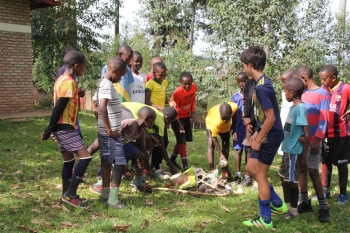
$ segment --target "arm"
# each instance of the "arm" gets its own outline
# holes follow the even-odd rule
[[[262,143],[263,138],[265,138],[267,134],[271,129],[274,123],[276,118],[275,117],[274,112],[272,108],[264,110],[265,117],[265,121],[262,128],[255,138],[255,140],[253,140],[251,146],[253,150],[260,151],[261,141]]]
[[[100,101],[100,110],[101,118],[105,126],[107,133],[110,137],[117,138],[121,135],[120,134],[118,130],[114,131],[111,130],[110,123],[109,123],[107,107],[108,99],[101,98]]]
[[[220,160],[224,160],[227,161],[227,160],[224,155],[220,147],[218,142],[217,137],[212,137],[212,141],[218,151],[220,156]]]
[[[196,100],[196,91],[192,101],[191,106],[191,112],[190,119],[191,123],[193,123],[195,118],[196,101]]]
[[[145,104],[149,105],[150,106],[155,107],[157,109],[162,111],[164,108],[164,107],[159,106],[152,103],[150,99],[151,99],[151,91],[146,89],[145,94]]]
[[[46,140],[51,137],[50,136],[54,127],[60,118],[64,111],[68,103],[69,99],[70,98],[61,98],[63,97],[59,98],[55,106],[52,111],[52,115],[51,116],[49,125],[42,133],[40,137],[41,137],[41,140]]]
[[[179,171],[177,169],[170,160],[167,152],[164,146],[164,142],[163,137],[159,136],[159,139],[161,144],[160,148],[162,157],[163,157],[167,164],[171,172],[171,174],[175,174]]]
[[[323,96],[323,99],[319,102],[318,107],[319,110],[320,108],[320,114],[318,123],[317,128],[315,134],[315,139],[311,147],[311,149],[310,153],[313,154],[318,154],[319,152],[320,144],[325,137],[327,129],[328,123],[329,100],[329,96],[327,95],[328,96]]]
[[[302,170],[302,171],[306,171],[307,167],[306,159],[307,155],[308,148],[309,144],[310,135],[308,126],[306,125],[307,126],[303,126],[303,129],[305,140],[303,147],[302,156],[300,163]]]

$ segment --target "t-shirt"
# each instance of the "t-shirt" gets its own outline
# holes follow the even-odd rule
[[[125,74],[118,83],[114,83],[114,87],[116,90],[118,94],[119,101],[122,102],[130,101],[131,95],[130,89],[129,86],[131,84],[134,82],[134,78],[131,70],[128,66]],[[105,74],[107,70],[107,65],[103,67],[101,73],[101,79],[103,79]]]
[[[290,108],[293,104],[293,102],[288,102],[286,99],[284,90],[283,89],[281,93],[282,101],[280,112],[280,116],[281,120],[283,126],[284,125],[289,112]]]
[[[176,104],[176,110],[178,114],[178,118],[185,118],[190,117],[191,112],[195,112],[196,102],[196,96],[197,88],[196,84],[193,83],[190,90],[187,91],[183,86],[178,86],[180,87],[176,88],[172,96]]]
[[[239,132],[245,132],[245,127],[242,120],[243,114],[243,95],[242,95],[239,90],[238,92],[235,92],[232,96],[232,102],[236,103],[238,107],[238,110],[236,116],[236,131]]]
[[[97,130],[99,134],[106,136],[108,136],[105,125],[104,124],[101,116],[100,109],[100,100],[103,99],[107,99],[107,108],[109,123],[112,131],[118,130],[120,133],[121,129],[121,117],[122,115],[121,110],[121,106],[118,97],[118,95],[111,81],[107,79],[102,79],[98,84],[96,92],[93,97],[93,100],[97,102],[98,112],[98,125]]]
[[[301,154],[303,149],[303,145],[304,144],[299,141],[299,137],[304,134],[303,127],[308,125],[307,118],[306,108],[304,103],[301,103],[297,105],[290,108],[290,111],[286,120],[286,122],[284,126],[284,139],[282,143],[282,151],[289,154]]]
[[[150,133],[156,133],[163,137],[164,133],[164,129],[165,125],[164,118],[163,114],[153,107],[148,105],[135,102],[125,102],[121,104],[126,107],[133,115],[135,119],[138,119],[138,112],[142,107],[146,106],[151,108],[156,112],[155,127],[154,127],[151,129],[146,128],[146,130]]]
[[[151,91],[151,102],[156,105],[163,107],[165,107],[166,95],[167,88],[168,86],[168,82],[165,80],[162,81],[162,83],[157,82],[155,79],[150,79],[146,84],[146,90]]]
[[[329,119],[327,133],[327,137],[332,138],[337,137],[341,137],[350,136],[350,124],[347,118],[342,118],[342,115],[344,115],[349,105],[350,101],[350,85],[342,82],[339,82],[334,88],[330,90],[331,94],[330,100],[329,115]]]
[[[130,102],[134,102],[145,103],[145,87],[146,79],[144,74],[134,74],[133,72],[134,81],[135,82],[129,85],[131,94],[130,98]]]
[[[258,131],[260,131],[265,121],[265,116],[264,111],[269,109],[273,109],[275,117],[275,121],[272,127],[265,137],[262,141],[262,143],[280,143],[283,139],[284,134],[279,112],[278,105],[275,92],[272,84],[269,78],[264,74],[256,82],[256,86],[254,95],[253,100],[254,98],[255,107],[254,111],[257,124]]]
[[[121,121],[121,126],[122,130],[121,133],[123,140],[123,144],[126,144],[131,142],[137,140],[137,142],[143,144],[141,145],[145,146],[145,134],[144,129],[139,127],[137,120],[138,119],[126,119]]]
[[[324,89],[320,87],[314,90],[308,90],[303,94],[301,99],[305,104],[307,112],[307,119],[309,127],[310,135],[310,142],[313,142],[315,139],[315,137],[322,139],[324,139],[326,134],[328,121],[329,104],[330,98],[330,93]]]
[[[220,105],[222,104],[217,104],[210,109],[205,119],[206,124],[206,128],[211,131],[211,136],[213,137],[217,137],[219,133],[223,133],[230,132],[231,129],[232,119],[226,123],[222,121],[220,114]],[[238,111],[238,107],[236,103],[231,102],[227,102],[227,104],[231,105],[232,111],[232,118],[237,111]]]
[[[256,124],[254,112],[254,99],[253,99],[255,88],[255,80],[253,79],[247,79],[245,82],[243,90],[243,114],[245,118],[250,118],[251,120],[251,124],[254,126],[256,126]]]
[[[69,76],[60,76],[55,83],[54,88],[54,106],[55,106],[59,98],[69,98],[68,104],[67,105],[57,123],[58,124],[67,124],[71,125],[75,128],[78,128],[76,127],[76,123],[78,108],[78,103],[79,99],[78,94],[78,89],[77,84],[73,77]]]

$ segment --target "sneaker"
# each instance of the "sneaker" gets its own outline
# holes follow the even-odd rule
[[[238,185],[241,187],[247,187],[252,185],[252,182],[251,178],[244,178],[244,180]]]
[[[337,203],[340,205],[343,205],[347,203],[348,201],[348,200],[347,196],[343,194],[339,194]]]
[[[155,177],[159,179],[164,180],[170,179],[170,176],[168,175],[164,175],[162,172],[162,170],[156,170],[155,173]]]
[[[241,175],[240,177],[240,173],[236,172],[234,179],[233,177],[233,182],[239,184],[242,180]]]
[[[151,194],[153,193],[152,188],[146,183],[144,183],[140,186],[136,186],[136,189],[134,187],[134,190],[138,190],[139,191],[143,193],[150,194]]]
[[[319,209],[319,215],[318,217],[320,222],[327,222],[331,221],[329,219],[329,210],[328,208],[326,209]]]
[[[128,171],[126,172],[124,172],[122,176],[122,179],[130,181],[133,179],[132,174]]]
[[[74,207],[79,208],[84,208],[87,207],[83,204],[86,204],[81,201],[81,198],[77,198],[77,195],[76,197],[72,196],[67,196],[64,194],[61,198],[62,203],[66,203]]]
[[[311,199],[309,199],[309,204],[308,204],[305,202],[300,203],[298,206],[298,212],[299,214],[308,212],[312,212],[313,210],[311,204]]]
[[[97,172],[97,178],[98,180],[102,180],[102,167],[99,167],[98,171]]]
[[[330,197],[330,193],[328,193],[326,194],[325,192],[324,197],[325,199],[329,199]],[[316,195],[312,197],[312,200],[317,201],[318,201],[318,199],[317,195]]]
[[[286,213],[281,216],[287,220],[291,220],[295,218],[296,216],[289,210],[288,209],[287,213]]]
[[[272,205],[271,208],[271,215],[277,215],[284,214],[288,212],[288,207],[285,202],[282,202],[282,206],[280,207],[276,207]]]
[[[113,205],[107,202],[106,203],[106,207],[109,208],[113,208],[118,210],[122,209],[126,209],[127,208],[125,204],[120,200],[119,199],[117,203]]]
[[[265,228],[273,228],[273,225],[272,220],[270,224],[265,223],[265,221],[260,217],[257,218],[253,220],[251,220],[243,221],[243,225],[250,227]]]
[[[76,197],[76,200],[77,198],[79,202],[80,201],[82,203],[87,203],[88,201],[89,200],[85,198],[81,198],[78,194]],[[62,204],[63,204],[62,198],[61,197],[59,201],[61,205]],[[64,198],[64,195],[61,196]]]
[[[89,189],[90,191],[97,194],[101,194],[102,192],[102,184],[99,182],[96,183],[91,185],[90,184]]]

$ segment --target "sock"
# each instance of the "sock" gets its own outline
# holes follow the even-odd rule
[[[346,197],[346,192],[348,180],[348,166],[347,164],[337,165],[338,169],[338,176],[339,180],[340,194],[345,195]]]
[[[235,176],[240,177],[241,177],[241,172],[237,172],[236,171]]]
[[[186,148],[186,144],[178,144],[180,154],[184,170],[186,170],[188,167],[187,155]]]
[[[112,184],[115,184],[120,185],[122,177],[124,170],[124,165],[116,165],[113,167],[112,174],[112,181],[111,179]]]
[[[110,190],[109,198],[108,199],[108,203],[112,205],[114,205],[118,203],[119,199],[118,200],[119,187],[111,187]]]
[[[263,218],[266,224],[267,222],[267,224],[271,223],[272,219],[271,221],[271,215],[270,200],[260,200],[260,198],[259,197],[259,202],[260,212],[261,218]]]
[[[179,147],[177,143],[176,143],[174,147],[173,152],[170,158],[170,160],[174,162],[176,159],[179,153]]]
[[[319,209],[327,209],[328,208],[326,202],[324,198],[320,198],[322,199],[318,199],[319,205]]]
[[[140,176],[135,176],[135,182],[136,186],[142,186],[142,175]]]
[[[64,161],[63,163],[62,174],[61,172],[62,178],[62,194],[63,194],[68,190],[72,176],[72,170],[74,166],[75,161],[74,157],[72,160],[68,161]]]
[[[173,152],[170,158],[170,159],[173,163],[177,158],[178,154],[175,154]]]
[[[301,196],[302,202],[309,204],[308,192],[307,194],[307,192],[305,193],[301,193]]]
[[[276,192],[275,192],[273,187],[271,183],[269,187],[270,189],[270,200],[273,206],[278,208],[279,207],[283,206],[281,205],[283,204],[281,199]]]
[[[89,157],[85,158],[80,158],[74,170],[74,175],[76,176],[83,177],[84,173],[85,173],[86,169],[91,161],[92,159],[92,157]]]
[[[76,192],[79,185],[82,180],[82,178],[83,177],[79,176],[74,175],[71,180],[69,187],[66,193],[66,196],[70,197],[74,197],[78,195],[77,194]]]
[[[290,199],[290,191],[289,184],[285,182],[283,182],[282,185],[283,190],[284,200],[285,203],[289,203],[291,202]]]
[[[102,187],[102,191],[101,196],[104,200],[105,199],[109,198],[110,192],[110,187]]]
[[[297,188],[289,188],[290,200],[290,204],[291,208],[297,208],[298,204],[299,189]]]

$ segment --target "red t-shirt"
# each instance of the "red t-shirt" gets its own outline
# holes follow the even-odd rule
[[[146,81],[148,81],[153,78],[151,74],[147,74],[146,77]]]
[[[327,137],[332,138],[337,137],[341,137],[350,136],[350,123],[346,117],[342,118],[342,115],[346,112],[350,102],[350,85],[342,83],[344,82],[339,82],[331,91],[330,89],[331,95],[329,113],[329,117],[327,133]]]
[[[191,112],[195,112],[196,100],[196,96],[197,86],[193,83],[190,90],[186,91],[183,86],[176,88],[172,96],[176,104],[176,110],[178,114],[178,118],[185,118],[190,117]]]

